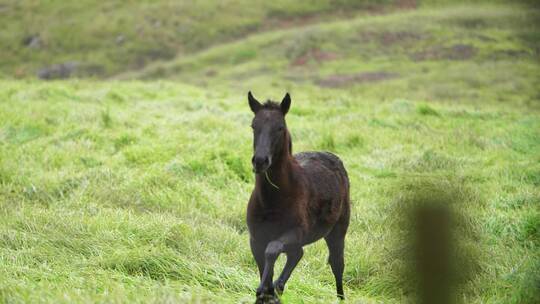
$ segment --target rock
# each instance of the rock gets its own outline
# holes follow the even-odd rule
[[[47,80],[56,79],[64,79],[68,78],[74,74],[80,64],[77,62],[66,62],[64,63],[56,64],[51,66],[40,69],[37,74],[38,78]]]
[[[25,37],[23,40],[23,45],[25,45],[25,46],[33,49],[37,49],[41,48],[42,44],[42,41],[39,35],[32,35]]]
[[[73,61],[52,65],[47,67],[42,68],[37,72],[37,76],[41,79],[47,80],[60,79],[64,79],[72,77],[83,77],[100,76],[104,74],[105,70],[104,66],[98,64],[84,63]]]
[[[116,44],[119,45],[123,44],[125,40],[125,39],[124,35],[118,35],[115,40]]]

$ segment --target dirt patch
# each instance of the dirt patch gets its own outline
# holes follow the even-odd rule
[[[528,57],[532,54],[524,50],[503,49],[505,50],[499,50],[495,51],[488,56],[489,59],[494,60],[510,58],[514,59]]]
[[[397,0],[395,3],[396,7],[397,7],[400,9],[416,9],[418,5],[417,0]]]
[[[205,72],[205,76],[209,77],[213,77],[217,75],[218,73],[218,71],[214,69],[210,69]]]
[[[484,28],[488,25],[486,21],[486,20],[479,18],[463,17],[459,17],[454,19],[453,18],[446,21],[445,23],[452,25],[455,25],[463,28],[470,29],[475,29]]]
[[[497,42],[497,40],[489,36],[481,34],[474,34],[473,37],[476,38],[481,41],[486,42]]]
[[[380,33],[379,39],[381,43],[386,45],[393,44],[402,44],[411,41],[417,41],[423,39],[423,36],[418,33],[402,31],[403,32],[386,32]]]
[[[416,61],[435,60],[466,60],[471,58],[475,56],[477,52],[476,48],[471,45],[465,44],[457,44],[450,47],[444,47],[438,46],[412,54],[410,58]]]
[[[425,34],[417,33],[418,32],[405,31],[391,32],[385,31],[381,32],[373,31],[359,33],[362,40],[368,42],[373,41],[379,44],[384,46],[401,45],[405,45],[416,42],[423,39],[427,38]]]
[[[330,20],[335,19],[337,20],[342,19],[346,19],[354,17],[357,11],[352,11],[348,12],[344,12],[338,11],[331,13],[323,13],[323,12],[310,15],[296,16],[287,16],[280,13],[274,12],[270,12],[269,15],[262,25],[262,30],[267,31],[276,29],[286,29],[299,27],[303,27],[321,22],[321,19],[326,19]]]
[[[325,78],[317,80],[316,84],[322,87],[328,87],[332,88],[349,86],[357,83],[376,82],[392,79],[399,77],[399,75],[395,73],[385,72],[379,71],[377,72],[369,72],[354,74],[344,74],[331,75]]]
[[[337,53],[327,51],[323,51],[319,49],[312,49],[295,58],[291,61],[291,65],[294,66],[302,66],[306,64],[311,61],[314,61],[318,63],[328,61],[334,60],[338,57]]]
[[[393,13],[397,10],[407,10],[416,9],[418,6],[417,0],[397,0],[392,3],[375,4],[377,2],[369,3],[363,3],[359,1],[357,5],[350,7],[346,4],[343,6],[336,4],[334,11],[325,11],[299,16],[290,16],[288,10],[275,10],[269,12],[261,28],[264,31],[277,29],[283,29],[306,26],[311,24],[320,23],[321,21],[338,20],[345,20],[360,15],[380,15]]]

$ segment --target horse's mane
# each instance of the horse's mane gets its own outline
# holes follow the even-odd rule
[[[271,110],[281,110],[280,103],[274,102],[276,101],[268,100],[263,104],[262,105],[262,109]]]

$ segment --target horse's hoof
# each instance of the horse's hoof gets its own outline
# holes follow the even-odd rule
[[[273,287],[275,291],[278,295],[282,295],[285,287],[285,285],[277,281],[276,281],[274,282],[273,283]]]
[[[263,296],[267,295],[272,296],[276,295],[275,294],[275,290],[273,286],[269,287],[271,288],[265,287],[261,287],[257,288],[256,292],[256,296],[257,298]]]
[[[268,294],[259,294],[261,295],[257,295],[257,298],[255,304],[279,304],[281,303],[278,297],[274,295]]]

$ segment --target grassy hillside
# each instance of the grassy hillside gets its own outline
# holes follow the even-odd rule
[[[399,98],[431,101],[500,102],[513,105],[520,104],[537,107],[538,101],[540,47],[539,30],[540,10],[516,6],[484,5],[426,9],[380,16],[366,17],[340,22],[317,24],[299,29],[282,30],[254,36],[238,42],[219,46],[195,55],[149,66],[140,72],[122,74],[119,78],[124,79],[140,78],[144,79],[169,78],[209,88],[221,87],[244,91],[270,84],[277,89],[290,88],[297,86],[317,87],[327,91],[332,88],[385,99]]]
[[[330,150],[341,156],[350,174],[353,212],[346,248],[345,292],[349,303],[401,303],[413,300],[413,289],[406,276],[407,261],[402,254],[400,219],[415,196],[432,195],[454,198],[453,210],[460,211],[459,248],[468,264],[457,294],[463,303],[538,303],[540,292],[540,119],[539,10],[520,5],[458,5],[331,21],[261,33],[195,53],[197,46],[166,62],[150,64],[138,72],[125,71],[113,81],[81,80],[42,82],[35,80],[0,80],[0,301],[8,303],[134,302],[139,303],[252,303],[258,277],[249,249],[244,212],[254,179],[251,170],[251,116],[246,99],[247,90],[253,90],[257,97],[279,100],[287,89],[292,95],[292,107],[287,121],[293,137],[293,151]],[[285,292],[283,303],[329,303],[334,301],[334,285],[323,242],[308,247]],[[96,62],[105,62],[107,74],[122,71],[109,54],[96,52]],[[41,63],[40,58],[29,55],[23,75]],[[22,61],[2,65],[14,70]],[[230,40],[234,34],[217,39]],[[268,7],[256,11],[262,15]]]
[[[120,72],[139,69],[150,62],[184,56],[212,45],[239,38],[254,32],[324,20],[350,16],[360,12],[388,10],[395,6],[394,1],[350,0],[331,1],[319,0],[293,2],[284,0],[266,1],[226,0],[216,5],[211,1],[106,1],[85,0],[81,1],[10,1],[0,4],[0,42],[0,74],[9,77],[34,77],[42,68],[56,64],[75,63],[79,66],[74,74],[79,77],[98,76],[109,76]]]

